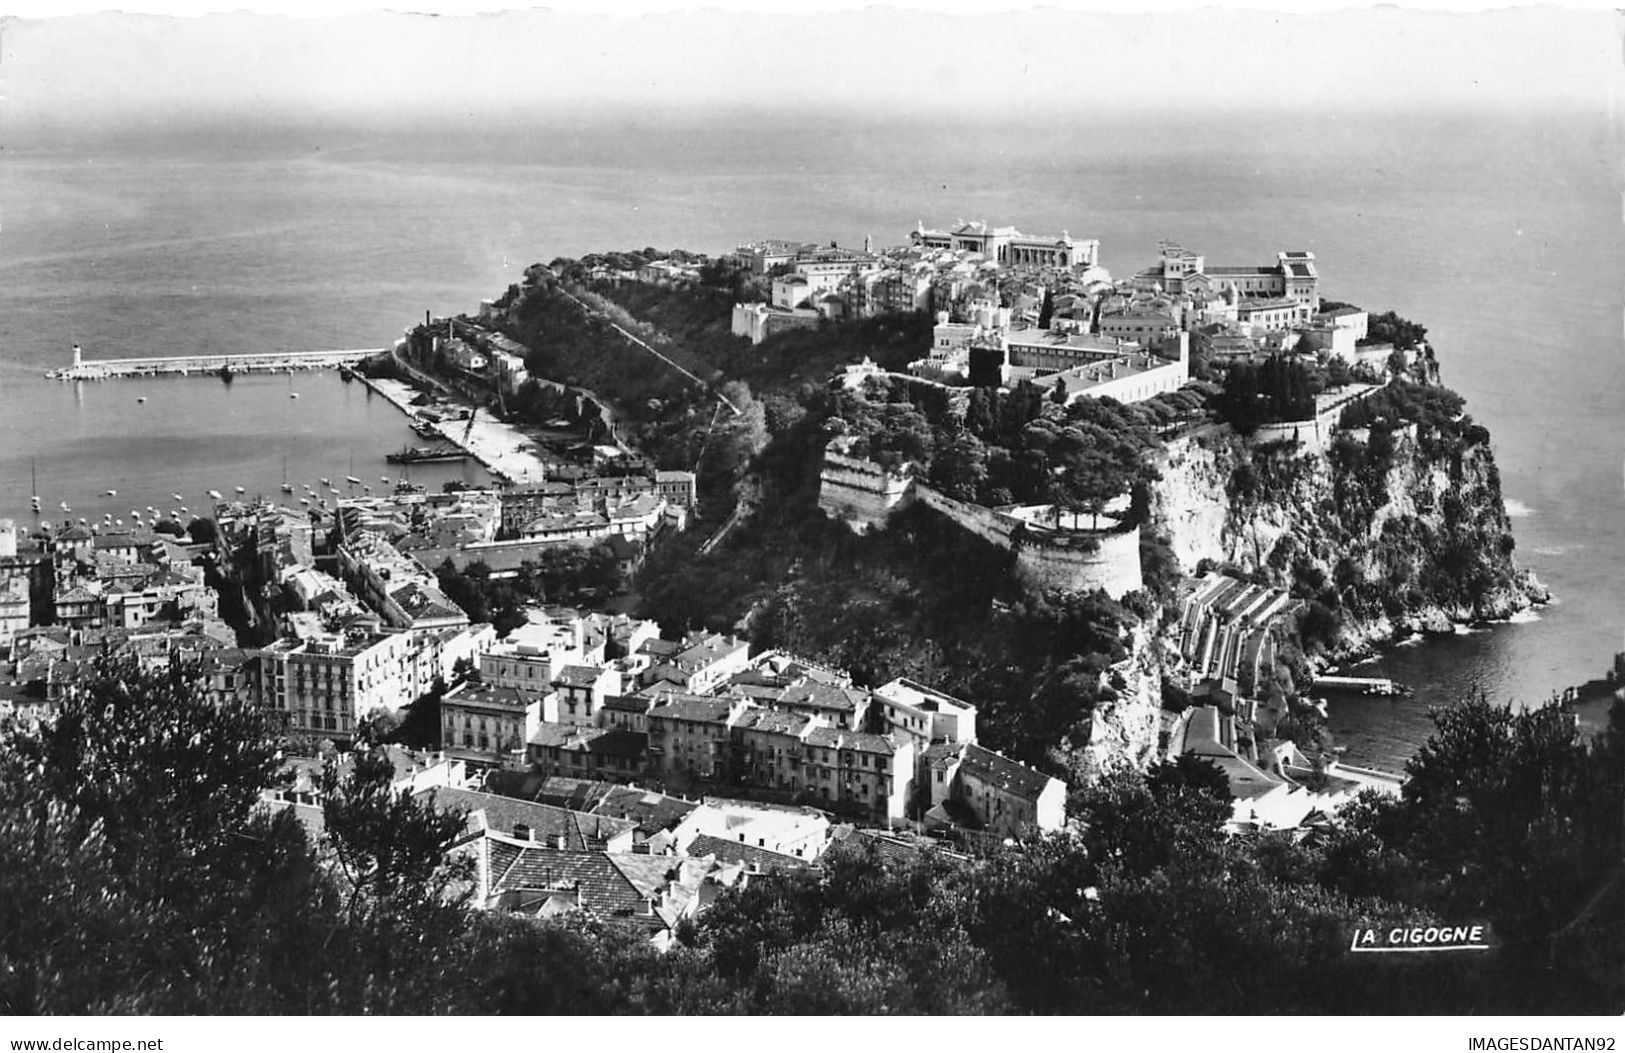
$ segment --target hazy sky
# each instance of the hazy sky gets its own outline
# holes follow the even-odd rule
[[[1192,117],[1238,107],[1583,107],[1611,111],[1621,72],[1621,23],[1611,11],[1530,9],[1472,14],[1366,9],[1305,15],[1224,9],[1128,14],[1027,9],[1013,12],[827,11],[804,15],[716,9],[637,16],[538,11],[443,17],[386,13],[317,17],[238,13],[186,18],[113,14],[7,20],[0,41],[0,126],[13,138],[33,128],[86,120],[152,127],[196,115],[269,120],[284,115],[365,118],[441,114],[497,120],[506,111],[766,105],[808,118],[842,111],[949,121],[956,115],[1009,114],[1026,118],[1175,107]]]

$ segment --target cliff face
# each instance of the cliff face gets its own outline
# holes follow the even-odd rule
[[[1162,677],[1165,665],[1175,665],[1176,657],[1167,653],[1168,643],[1148,625],[1142,623],[1133,630],[1129,657],[1123,664],[1125,686],[1116,699],[1097,703],[1092,713],[1089,741],[1084,750],[1087,767],[1097,773],[1128,766],[1143,770],[1161,758]]]
[[[1324,454],[1299,454],[1293,446],[1250,446],[1233,437],[1215,435],[1170,446],[1151,496],[1152,521],[1167,534],[1174,555],[1187,573],[1204,560],[1232,564],[1261,575],[1326,610],[1308,624],[1331,659],[1344,658],[1417,632],[1449,631],[1453,624],[1504,618],[1549,597],[1532,574],[1515,567],[1511,533],[1487,432],[1474,425],[1450,434],[1412,424],[1389,433],[1357,429],[1339,434]]]

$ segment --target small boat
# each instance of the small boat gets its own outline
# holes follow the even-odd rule
[[[322,486],[328,486],[331,484],[327,478],[322,478],[318,480]],[[309,488],[307,485],[307,489]]]
[[[222,499],[222,495],[220,491],[211,489],[206,492],[209,497],[217,501]]]
[[[172,494],[172,498],[178,502],[184,499],[180,493],[176,492]]]
[[[131,517],[138,520],[142,518],[142,513],[140,510],[132,509],[130,513]]]
[[[345,478],[347,482],[352,485],[357,485],[361,484],[361,480],[358,478],[352,475]]]
[[[300,505],[309,506],[311,502],[309,498],[300,498],[299,501]]]
[[[294,490],[293,484],[283,483],[280,488],[284,494],[292,494]]]
[[[390,479],[385,476],[380,476],[380,482],[386,485],[390,484]]]
[[[115,489],[109,489],[105,491],[105,495],[110,497],[117,496],[118,491]]]
[[[189,508],[184,505],[180,507],[179,511],[184,514],[189,514]]]
[[[60,507],[63,512],[70,512],[71,510],[70,506],[68,505],[66,501],[60,502]]]
[[[245,487],[240,486],[235,487],[235,492],[240,495],[246,493]]]
[[[290,393],[290,399],[297,399],[301,396],[296,392],[292,392],[294,393]]]
[[[145,403],[148,399],[144,396],[139,396],[136,401],[139,403]]]

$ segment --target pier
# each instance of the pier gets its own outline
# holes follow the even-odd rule
[[[76,345],[71,366],[46,373],[47,378],[62,380],[100,380],[146,376],[268,372],[286,372],[317,369],[327,369],[354,364],[384,352],[383,348],[296,352],[277,352],[86,360]]]

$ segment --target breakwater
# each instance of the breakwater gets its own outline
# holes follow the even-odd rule
[[[288,372],[300,370],[327,369],[353,364],[384,352],[381,348],[299,352],[278,352],[84,360],[76,347],[71,366],[45,373],[48,378],[60,380],[101,380],[145,376],[267,372]]]

